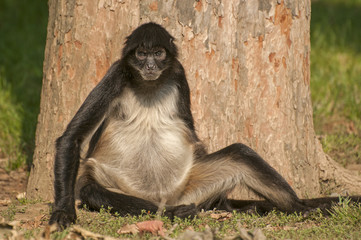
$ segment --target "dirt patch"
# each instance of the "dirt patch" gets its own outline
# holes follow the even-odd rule
[[[4,227],[7,223],[11,223],[16,224],[16,227],[20,227],[23,229],[33,229],[47,225],[49,214],[49,203],[40,202],[26,202],[26,204],[22,204],[21,201],[17,201],[17,200],[25,197],[26,186],[27,184],[28,174],[26,170],[22,169],[17,169],[17,170],[8,172],[4,168],[0,168],[0,221],[4,226],[0,227],[1,231],[8,228]],[[1,233],[0,236],[1,239]]]
[[[0,167],[0,206],[5,206],[7,205],[16,199],[19,194],[21,194],[25,193],[26,189],[27,179],[28,174],[27,173],[24,169],[20,169],[13,171],[8,172],[4,169]]]

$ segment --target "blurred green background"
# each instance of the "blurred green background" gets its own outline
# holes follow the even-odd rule
[[[312,2],[311,37],[311,83],[315,129],[327,153],[345,166],[356,163],[361,164],[361,20],[361,0],[320,0]],[[34,147],[34,137],[39,110],[43,60],[46,37],[47,18],[48,16],[47,1],[43,0],[28,1],[24,0],[0,0],[0,157],[3,161],[2,165],[10,170],[25,166],[31,163]]]
[[[34,139],[37,120],[37,116],[39,112],[40,96],[42,80],[42,68],[46,38],[46,34],[48,11],[46,0],[36,0],[32,1],[22,0],[0,0],[0,158],[4,158],[9,159],[6,167],[13,169],[24,165],[31,162],[34,148]]]

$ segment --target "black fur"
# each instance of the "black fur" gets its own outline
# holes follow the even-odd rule
[[[229,146],[219,151],[209,155],[209,157],[207,157],[207,161],[215,161],[223,156],[232,156],[232,159],[238,163],[243,164],[253,169],[253,172],[258,176],[254,176],[264,185],[277,186],[278,189],[282,189],[286,194],[287,192],[287,197],[291,203],[291,205],[280,204],[280,203],[271,198],[267,198],[261,190],[250,186],[246,186],[255,192],[254,193],[269,200],[273,206],[277,206],[281,210],[287,212],[291,212],[297,210],[302,210],[304,207],[294,191],[291,187],[281,175],[258,155],[254,150],[245,145],[240,143],[236,143]]]
[[[107,110],[112,100],[120,94],[125,81],[123,79],[128,79],[128,73],[122,69],[122,61],[117,61],[111,67],[103,79],[91,92],[67,127],[64,133],[56,142],[56,151],[54,168],[55,182],[54,180],[55,194],[55,207],[49,223],[57,223],[66,226],[76,220],[74,190],[76,177],[78,172],[80,155],[80,146],[86,136],[102,118]]]
[[[123,49],[122,58],[129,56],[130,52],[134,50],[139,47],[143,47],[151,49],[157,47],[164,47],[175,59],[178,55],[178,51],[176,46],[174,43],[174,38],[163,28],[159,25],[155,23],[148,23],[140,26],[133,31],[131,35],[127,37],[125,46]]]

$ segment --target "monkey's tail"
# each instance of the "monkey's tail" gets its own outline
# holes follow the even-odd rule
[[[338,197],[324,197],[309,199],[301,199],[302,203],[306,206],[310,208],[318,208],[328,210],[330,210],[333,206],[346,204],[351,203],[361,204],[361,196],[340,196]]]
[[[287,211],[287,213],[297,212],[302,213],[307,215],[312,212],[318,209],[325,215],[329,215],[332,210],[334,206],[352,203],[361,204],[361,196],[342,196],[338,197],[324,197],[309,199],[300,199],[301,204],[305,206],[302,209],[298,208],[293,211]],[[266,200],[239,200],[229,199],[228,202],[232,209],[236,210],[240,212],[248,212],[252,213],[254,212],[262,215],[266,214],[271,211],[277,209],[274,204]]]

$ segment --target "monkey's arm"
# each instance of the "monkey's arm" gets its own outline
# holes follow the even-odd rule
[[[174,69],[176,69],[175,73],[174,78],[176,78],[177,86],[179,90],[178,102],[178,106],[177,106],[180,116],[184,121],[189,129],[194,132],[195,132],[194,122],[191,111],[190,92],[189,86],[187,81],[186,78],[184,70],[181,64],[177,61],[174,64]]]
[[[54,171],[55,179],[54,183],[55,193],[55,206],[49,224],[57,223],[61,226],[67,226],[76,219],[75,207],[74,188],[79,165],[80,151],[80,147],[85,138],[97,127],[104,117],[113,99],[117,97],[121,92],[125,83],[126,74],[122,69],[122,61],[117,61],[112,66],[99,84],[93,89],[67,127],[62,136],[57,139],[56,144],[56,151],[54,167]]]
[[[190,131],[192,140],[194,141],[195,145],[194,153],[197,158],[203,156],[207,154],[207,152],[202,142],[198,137],[196,133],[194,125],[194,120],[191,111],[190,90],[185,74],[184,70],[182,66],[178,60],[175,63],[174,69],[176,69],[174,77],[176,78],[177,85],[179,94],[177,104],[177,110],[178,108],[180,118],[184,121]]]

